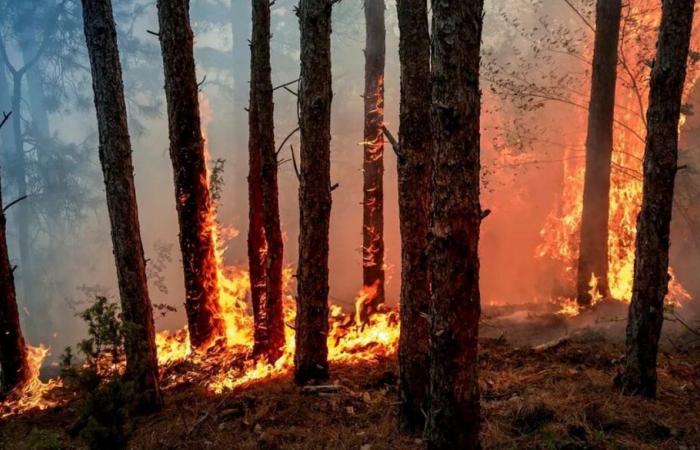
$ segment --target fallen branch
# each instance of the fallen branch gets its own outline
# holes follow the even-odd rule
[[[301,392],[304,394],[332,394],[339,393],[342,388],[338,385],[311,385],[302,387]]]

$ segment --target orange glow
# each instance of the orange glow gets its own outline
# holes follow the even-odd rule
[[[624,8],[618,70],[611,183],[608,247],[608,277],[610,292],[613,299],[625,302],[631,301],[635,252],[636,220],[641,206],[643,185],[642,178],[642,163],[644,155],[646,128],[646,111],[648,100],[648,79],[650,72],[648,61],[653,59],[661,10],[659,2],[651,0],[637,0]],[[569,286],[575,286],[582,205],[585,164],[580,158],[575,158],[572,150],[567,148],[564,158],[564,177],[563,190],[556,210],[550,213],[541,231],[542,241],[536,251],[536,256],[549,258],[566,268],[565,283]],[[673,276],[669,286],[668,302],[678,303],[690,297],[687,292]],[[684,96],[686,100],[698,77],[698,69],[689,63]],[[573,310],[572,299],[560,298],[563,314],[571,315]],[[692,36],[691,48],[696,48],[700,40],[697,32]],[[577,141],[586,142],[585,130],[580,133]],[[679,125],[679,132],[686,120],[682,115]],[[592,51],[588,49],[589,60]]]
[[[27,345],[29,372],[29,379],[20,387],[11,392],[3,403],[0,404],[0,418],[4,418],[31,410],[42,410],[56,406],[59,402],[50,398],[48,394],[56,388],[62,386],[62,381],[59,379],[53,379],[46,382],[41,381],[39,377],[41,365],[51,349],[42,345],[35,347]]]

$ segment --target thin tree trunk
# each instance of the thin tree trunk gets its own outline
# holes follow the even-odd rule
[[[25,342],[21,330],[13,272],[9,258],[6,233],[6,219],[3,209],[2,194],[0,190],[0,398],[24,383],[30,376]]]
[[[147,286],[146,267],[141,237],[131,155],[132,151],[127,122],[127,114],[125,102],[115,23],[113,18],[111,0],[82,0],[85,33],[91,68],[100,142],[99,154],[104,176],[113,247],[117,271],[123,321],[127,326],[125,345],[127,363],[126,378],[134,382],[137,399],[137,408],[142,411],[157,411],[162,405],[155,341],[155,331],[152,308]]]
[[[267,245],[263,223],[262,175],[260,143],[261,139],[258,127],[259,115],[255,95],[256,86],[251,83],[249,114],[249,165],[248,184],[249,206],[248,253],[251,292],[251,299],[254,321],[254,355],[264,354],[268,345],[267,312],[265,306],[267,302],[266,275]],[[251,69],[255,70],[252,66],[255,62],[253,57],[251,61]],[[250,50],[255,51],[252,45]]]
[[[329,228],[331,205],[330,162],[330,128],[332,93],[331,82],[331,48],[330,44],[332,0],[300,0],[298,14],[300,25],[301,65],[299,97],[301,150],[299,195],[300,215],[299,258],[297,278],[298,287],[296,329],[295,381],[300,384],[315,379],[328,378],[327,346],[328,322],[328,274]]]
[[[30,219],[29,202],[25,201],[15,206],[16,210],[12,212],[15,218],[15,227],[17,231],[20,260],[19,268],[24,297],[31,316],[38,312],[39,306],[35,297],[34,280],[32,274],[33,269],[30,238]],[[12,77],[13,83],[12,106],[13,115],[12,120],[14,143],[14,152],[11,170],[14,181],[17,198],[24,197],[28,194],[27,181],[26,157],[24,151],[24,138],[21,121],[22,101],[22,87],[23,73],[14,73]],[[34,320],[30,319],[29,329],[39,332],[38,325]]]
[[[608,228],[610,180],[613,145],[613,126],[616,82],[617,74],[617,58],[621,13],[621,0],[598,0],[596,10],[596,26],[588,123],[588,132],[586,146],[586,165],[584,186],[580,249],[577,280],[577,299],[580,306],[590,306],[592,301],[589,285],[592,277],[596,278],[599,295],[609,296],[608,279]]]
[[[655,397],[657,381],[656,370],[658,344],[663,322],[663,308],[669,280],[668,266],[669,239],[675,179],[678,156],[678,128],[695,1],[691,0],[664,0],[656,59],[651,73],[649,104],[647,115],[647,136],[644,161],[644,183],[642,205],[638,219],[632,303],[629,309],[626,342],[626,356],[623,371],[617,381],[625,393]]]
[[[385,9],[384,0],[364,0],[364,7],[366,26],[365,68],[364,114],[363,197],[363,282],[365,291],[371,294],[365,301],[360,312],[360,318],[364,321],[385,301],[384,283],[385,279],[384,266],[383,178],[384,167],[383,158],[384,144],[382,128],[384,116],[385,25],[384,21]]]
[[[429,379],[428,348],[428,322],[425,317],[429,311],[430,291],[427,256],[430,209],[430,182],[432,162],[431,155],[430,111],[431,93],[427,87],[430,83],[430,43],[426,0],[397,0],[398,23],[400,31],[399,54],[401,69],[401,93],[399,143],[397,156],[401,245],[401,329],[398,354],[399,364],[400,419],[402,429],[410,431],[422,430],[424,426],[424,413],[427,409],[426,397]]]
[[[479,267],[478,249],[481,215],[479,198],[480,182],[480,123],[479,56],[482,26],[483,0],[465,2],[460,0],[433,0],[432,47],[432,132],[434,172],[432,179],[432,209],[430,261],[432,292],[430,312],[430,404],[426,434],[429,449],[479,449],[480,412],[477,357],[478,324],[480,315]]]
[[[219,299],[214,246],[212,231],[214,221],[210,193],[207,180],[204,141],[201,129],[198,93],[193,52],[193,35],[189,19],[189,0],[158,0],[157,4],[160,29],[159,33],[165,74],[165,88],[168,110],[170,153],[174,172],[176,201],[180,230],[180,243],[183,260],[186,295],[186,307],[191,342],[194,347],[206,346],[213,338],[223,335],[223,324],[219,314]]]
[[[277,174],[277,158],[274,137],[274,107],[270,60],[270,0],[253,0],[253,29],[251,47],[251,73],[249,146],[251,166],[251,174],[249,181],[251,196],[251,227],[253,226],[252,193],[256,192],[256,219],[261,225],[258,232],[264,241],[264,247],[258,247],[256,253],[262,256],[263,287],[265,291],[258,294],[265,300],[259,304],[264,312],[261,318],[256,320],[256,333],[260,325],[265,330],[264,339],[255,339],[260,353],[265,353],[272,362],[281,356],[284,344],[284,327],[282,274],[283,264],[283,244],[279,213]],[[252,184],[254,172],[257,179],[257,186]],[[253,277],[252,272],[253,258],[251,258],[251,284]],[[255,172],[253,166],[254,160],[256,164]]]

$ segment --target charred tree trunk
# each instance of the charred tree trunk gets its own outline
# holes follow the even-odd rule
[[[364,7],[366,27],[364,109],[363,196],[363,283],[366,292],[371,293],[361,306],[360,316],[362,321],[366,321],[369,317],[385,299],[384,284],[385,279],[384,266],[384,245],[383,180],[384,164],[383,160],[384,144],[382,128],[384,119],[385,20],[385,9],[384,0],[364,0]]]
[[[248,249],[249,271],[251,291],[251,299],[254,321],[254,343],[253,352],[256,356],[265,353],[268,344],[267,313],[265,306],[267,302],[266,296],[267,292],[266,286],[267,282],[266,272],[267,244],[263,225],[262,172],[262,165],[260,148],[262,139],[260,135],[258,125],[260,112],[257,107],[257,100],[255,90],[254,80],[251,79],[250,103],[249,108],[249,163],[248,186],[249,212]],[[254,55],[251,61],[251,71],[255,70],[254,65]],[[252,45],[250,50],[255,51]]]
[[[165,88],[168,112],[170,152],[174,173],[176,201],[180,230],[180,244],[183,260],[186,295],[186,306],[191,344],[195,347],[202,347],[223,333],[223,324],[219,314],[219,302],[215,248],[212,231],[213,223],[211,198],[207,178],[204,141],[201,130],[198,93],[193,52],[193,35],[189,19],[189,0],[158,0],[157,4],[160,29],[159,33],[165,74]]]
[[[251,180],[253,175],[253,161],[256,161],[258,186],[250,185],[251,199],[255,189],[257,197],[256,206],[260,209],[255,220],[260,220],[261,226],[258,232],[263,239],[264,247],[258,247],[258,254],[263,256],[263,302],[259,303],[264,311],[263,320],[256,320],[256,332],[259,323],[265,330],[263,339],[256,339],[256,345],[261,353],[265,353],[270,361],[275,361],[282,354],[284,341],[283,284],[282,276],[283,262],[283,243],[279,212],[277,173],[278,164],[274,138],[274,108],[270,58],[270,0],[253,0],[253,29],[251,45],[251,72],[249,146],[251,165]],[[252,207],[251,202],[251,228],[253,224]]]
[[[398,0],[397,8],[400,33],[399,52],[401,71],[401,93],[399,143],[397,150],[400,228],[402,253],[400,306],[401,310],[399,353],[400,420],[402,428],[409,431],[423,430],[425,420],[423,411],[427,411],[426,397],[428,388],[428,322],[425,318],[429,310],[430,292],[427,257],[430,210],[430,180],[432,163],[431,154],[430,112],[431,94],[427,87],[430,83],[430,41],[428,25],[426,0]]]
[[[299,255],[297,279],[298,287],[296,328],[295,381],[300,384],[315,379],[324,379],[328,377],[327,347],[328,321],[328,274],[329,228],[331,205],[330,162],[330,128],[332,95],[331,80],[331,13],[333,0],[300,0],[298,14],[300,25],[301,64],[299,98],[301,151],[299,196],[300,214]]]
[[[430,404],[426,434],[429,449],[479,449],[480,412],[477,357],[478,324],[480,315],[479,267],[478,249],[481,217],[480,196],[480,122],[479,57],[482,25],[483,1],[433,0],[432,47],[432,132],[433,152],[432,209],[430,261],[432,294],[430,308]]]
[[[0,398],[24,383],[30,376],[25,342],[21,330],[13,272],[9,258],[6,234],[6,220],[2,203],[2,195],[0,191]]]
[[[664,0],[656,57],[651,74],[649,104],[647,115],[647,135],[644,162],[644,183],[642,205],[637,224],[636,248],[632,302],[629,309],[626,342],[626,357],[623,371],[618,381],[624,393],[655,397],[657,384],[656,369],[658,344],[663,322],[663,308],[669,280],[668,266],[669,239],[675,179],[678,155],[678,128],[695,1],[691,0]]]
[[[125,377],[134,383],[137,396],[138,410],[153,411],[160,409],[162,401],[159,385],[153,314],[147,285],[146,266],[141,238],[131,156],[132,151],[127,122],[127,115],[115,25],[110,0],[82,0],[85,33],[91,68],[100,142],[99,153],[104,177],[111,228],[111,234],[117,271],[123,321],[127,326],[125,345],[127,364]]]
[[[597,278],[597,287],[601,295],[608,296],[608,229],[610,180],[613,145],[613,126],[617,69],[617,58],[621,13],[621,0],[598,0],[596,10],[596,26],[588,123],[588,130],[586,146],[586,165],[584,187],[580,248],[577,281],[577,300],[580,306],[590,306],[592,301],[589,284],[592,277]]]

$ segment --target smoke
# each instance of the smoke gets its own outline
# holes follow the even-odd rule
[[[554,269],[535,257],[535,249],[541,242],[540,230],[560,196],[566,157],[582,157],[581,130],[585,130],[585,114],[565,103],[553,101],[523,105],[518,88],[546,85],[543,95],[574,95],[590,77],[587,61],[557,52],[561,43],[541,41],[545,21],[550,30],[561,30],[573,52],[582,52],[592,38],[581,19],[564,5],[553,5],[535,0],[492,0],[486,2],[482,81],[483,98],[482,135],[483,207],[493,211],[483,222],[480,247],[482,301],[486,304],[518,304],[547,300],[553,288]],[[178,311],[156,319],[157,328],[179,328],[185,323],[183,278],[180,264],[172,169],[169,157],[162,68],[157,39],[146,30],[158,30],[155,3],[130,1],[116,11],[129,112],[139,210],[144,249],[149,262],[152,303],[173,305]],[[81,214],[67,226],[44,274],[51,281],[41,307],[30,315],[51,315],[50,329],[29,331],[29,342],[48,341],[55,351],[78,340],[85,332],[75,315],[76,301],[84,301],[98,291],[117,298],[116,280],[102,180],[98,162],[89,74],[74,67],[81,89],[65,89],[66,105],[50,108],[48,116],[52,134],[62,141],[89,146],[88,156],[78,162],[90,169],[90,191],[81,202]],[[196,38],[196,56],[202,89],[210,102],[212,117],[207,132],[212,159],[225,158],[224,185],[218,220],[240,231],[230,242],[225,257],[228,264],[246,266],[247,202],[247,99],[249,11],[248,1],[192,0],[191,12]],[[351,308],[362,283],[362,170],[364,27],[361,1],[337,3],[333,16],[332,59],[333,69],[332,182],[340,185],[333,193],[330,242],[330,281],[332,302]],[[299,35],[293,0],[277,0],[272,13],[272,52],[273,84],[279,85],[299,78]],[[385,147],[385,230],[388,303],[397,305],[400,285],[400,245],[395,154],[388,143]],[[298,228],[297,178],[289,160],[279,166],[280,204],[287,264],[296,265]],[[387,41],[385,121],[394,134],[398,131],[399,91],[398,32],[395,1],[387,1]],[[275,90],[275,134],[278,145],[297,126],[296,97],[285,89]],[[697,280],[698,246],[674,245],[672,261],[683,281]],[[10,57],[20,59],[10,24],[4,23],[3,35]],[[67,49],[57,46],[40,67],[49,74],[58,65],[48,63],[61,56],[64,66]],[[86,63],[84,43],[78,39],[72,55],[74,65]],[[281,162],[290,159],[290,146],[299,149],[298,135],[292,136],[279,154]],[[680,243],[690,242],[692,235],[681,225],[674,228]],[[13,193],[3,170],[4,202],[13,201]],[[46,97],[56,97],[53,84],[44,76]],[[688,186],[698,185],[696,172],[688,171]],[[19,265],[17,249],[14,243],[10,248],[12,260]],[[583,12],[590,15],[591,1],[581,1]],[[697,137],[688,135],[687,147],[697,146]],[[698,293],[700,284],[689,282],[690,293]],[[73,17],[75,30],[80,35],[80,21]],[[7,138],[2,131],[3,153]],[[29,110],[22,115],[32,122]],[[10,107],[1,99],[4,111]]]

